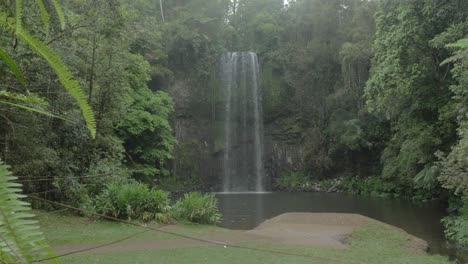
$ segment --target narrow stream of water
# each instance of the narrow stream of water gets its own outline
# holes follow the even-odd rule
[[[427,241],[429,245],[431,254],[437,254],[449,256],[452,260],[456,260],[460,263],[468,263],[468,252],[457,249],[445,239],[440,219],[445,216],[444,206],[437,202],[425,203],[414,203],[410,201],[373,197],[368,197],[345,194],[315,193],[232,193],[230,194],[218,194],[219,206],[224,218],[220,226],[231,229],[252,229],[264,221],[271,218],[287,212],[344,213],[360,214],[401,228],[411,234]]]

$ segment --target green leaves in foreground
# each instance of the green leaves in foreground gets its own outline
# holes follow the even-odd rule
[[[11,176],[7,166],[0,162],[0,262],[5,263],[31,263],[35,260],[51,257],[51,252],[45,241],[43,234],[39,231],[39,227],[36,221],[31,219],[35,216],[31,213],[30,205],[20,199],[26,197],[20,194],[21,190],[21,184],[15,183],[16,177]]]
[[[216,224],[221,222],[222,216],[217,206],[218,201],[213,193],[209,194],[202,194],[198,192],[194,192],[183,195],[185,196],[178,200],[175,206],[175,210],[177,218],[182,221],[186,221],[194,223],[205,224]]]
[[[88,103],[84,92],[81,88],[78,82],[74,78],[71,72],[58,55],[44,43],[29,33],[26,29],[22,27],[22,10],[23,8],[21,0],[17,0],[15,5],[16,9],[16,18],[11,18],[5,11],[0,11],[0,26],[4,26],[10,29],[17,38],[29,46],[34,51],[45,59],[53,69],[62,85],[72,96],[76,101],[81,109],[87,127],[92,137],[95,138],[96,132],[96,123],[93,111]],[[4,60],[20,82],[24,84],[24,79],[19,69],[14,62],[5,51],[0,49],[0,57]],[[41,0],[36,1],[42,13],[42,19],[48,33],[50,17]],[[63,12],[58,2],[54,0],[52,3],[58,15],[62,30],[65,26],[65,20]],[[30,110],[25,107],[19,107],[23,109]],[[34,111],[39,113],[41,111]],[[15,22],[9,22],[13,20]],[[9,104],[15,106],[17,105],[11,104]]]
[[[440,65],[442,66],[448,63],[452,63],[463,59],[468,57],[468,38],[464,39],[462,39],[454,43],[446,45],[447,48],[457,49],[461,49],[452,56],[444,60]]]
[[[19,68],[9,55],[0,47],[0,58],[4,60],[8,67],[13,73],[18,80],[22,85],[25,85],[25,80]]]
[[[72,96],[76,101],[81,109],[86,125],[92,136],[94,138],[96,134],[96,123],[93,111],[88,103],[84,92],[79,85],[78,81],[75,80],[71,72],[63,62],[59,56],[42,42],[21,28],[16,32],[16,36],[25,43],[34,51],[43,57],[49,64],[56,74],[61,84]]]

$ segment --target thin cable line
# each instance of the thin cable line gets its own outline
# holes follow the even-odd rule
[[[57,191],[61,191],[58,189],[52,189],[50,190],[38,192],[27,194],[25,195],[35,195],[48,193]]]
[[[265,249],[256,248],[245,246],[224,243],[217,241],[200,238],[193,237],[169,231],[159,229],[132,222],[101,214],[87,211],[79,208],[56,202],[48,200],[33,196],[29,196],[30,198],[59,206],[84,213],[89,214],[118,222],[124,223],[130,225],[139,227],[158,232],[175,236],[195,241],[197,241],[209,244],[219,245],[225,248],[229,247],[233,248],[256,251],[275,254],[282,255],[292,256],[331,261],[339,263],[358,264],[368,264],[363,262],[358,261],[348,260],[318,256],[309,255],[305,254],[299,254],[288,252]],[[35,262],[40,262],[44,260],[39,260]]]
[[[148,232],[152,230],[143,230],[145,231],[138,232],[129,236],[104,244],[79,250],[69,252],[59,255],[34,261],[32,262],[42,262],[59,258],[71,255],[85,252],[105,247],[119,243],[137,236]]]
[[[61,177],[56,177],[40,178],[34,178],[26,180],[17,180],[14,182],[20,183],[29,182],[33,182],[50,181],[64,179],[86,179],[95,178],[99,178],[107,176],[113,176],[109,174],[108,175],[104,175],[88,176],[79,176]]]

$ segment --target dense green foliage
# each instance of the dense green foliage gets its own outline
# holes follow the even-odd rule
[[[15,177],[11,176],[7,166],[0,162],[0,261],[3,263],[31,263],[35,260],[51,257],[51,252],[42,233],[39,230],[38,221],[32,220],[34,216],[31,212],[30,204],[20,200],[25,196],[20,194],[21,190],[21,184],[14,183]]]
[[[217,200],[214,194],[203,194],[196,192],[186,193],[181,199],[179,199],[175,205],[175,212],[176,216],[179,220],[186,221],[194,223],[207,224],[218,224],[221,220],[222,216],[218,209],[217,204]]]
[[[167,223],[171,221],[170,202],[168,193],[157,189],[149,189],[147,185],[136,182],[116,184],[118,183],[110,184],[98,197],[92,199],[92,203],[91,207],[95,207],[95,212],[115,217],[120,219],[139,220],[144,222],[155,221],[163,223]],[[90,206],[85,206],[88,210]]]
[[[361,1],[357,0],[327,1],[291,1],[285,9],[279,0],[259,1],[237,1],[237,10],[230,15],[230,24],[234,30],[233,49],[258,51],[262,60],[265,117],[274,139],[288,142],[304,148],[305,161],[283,169],[275,183],[282,190],[339,190],[362,194],[389,195],[424,200],[446,196],[447,191],[460,197],[465,196],[468,188],[466,131],[467,123],[467,49],[466,45],[468,2],[456,0],[444,1]],[[446,221],[451,237],[463,242],[465,220],[462,209],[459,216]],[[343,177],[338,183],[329,179]]]
[[[0,12],[0,26],[7,32],[12,32],[14,37],[15,43],[19,40],[25,44],[48,62],[49,66],[53,69],[62,85],[76,101],[81,109],[84,119],[93,139],[96,134],[96,123],[94,114],[90,106],[85,99],[85,95],[78,82],[74,79],[73,75],[57,54],[35,36],[29,33],[27,28],[23,24],[23,0],[16,0],[14,8],[9,4],[2,2],[0,6],[3,9]],[[12,58],[2,49],[0,49],[0,55],[14,74],[19,82],[26,87],[26,82],[18,67]],[[49,21],[50,17],[42,1],[35,1],[42,14],[42,19],[45,29],[48,35],[50,28]],[[62,30],[65,25],[61,9],[57,2],[54,1],[55,10],[61,19]],[[12,103],[6,103],[9,105],[18,107],[22,109],[29,109],[24,106],[20,106]],[[16,99],[17,96],[10,96],[9,99]],[[28,94],[30,92],[26,90]]]
[[[463,203],[458,207],[459,215],[455,216],[450,216],[443,219],[442,221],[446,228],[445,232],[447,237],[457,242],[461,245],[467,247],[468,245],[468,202],[466,198],[460,202]]]
[[[142,22],[139,12],[145,10],[127,6],[125,2],[109,2],[97,4],[93,1],[76,1],[63,3],[59,9],[56,1],[36,1],[40,6],[26,1],[22,10],[23,28],[29,28],[31,33],[17,31],[17,37],[24,42],[17,42],[16,37],[1,33],[0,45],[18,67],[9,67],[16,75],[6,74],[9,68],[0,67],[2,97],[13,102],[20,102],[26,107],[61,117],[72,122],[65,122],[23,112],[12,105],[3,106],[0,137],[2,142],[1,158],[12,166],[14,174],[19,176],[21,181],[37,178],[56,178],[71,177],[66,181],[46,181],[24,184],[27,192],[38,192],[51,189],[55,186],[65,189],[83,184],[95,184],[86,177],[121,175],[146,176],[145,180],[152,181],[167,174],[167,161],[172,158],[175,140],[169,120],[173,110],[172,98],[159,87],[148,88],[148,84],[155,67],[164,70],[164,66],[150,65],[139,46],[140,35],[134,35],[134,25]],[[89,103],[95,112],[97,132],[95,141],[89,138],[79,121],[80,115],[72,102],[72,98],[60,90],[61,83],[76,98]],[[27,49],[25,44],[31,44],[33,50],[45,58],[56,72],[58,77],[44,67],[45,63]],[[25,100],[10,94],[27,89]],[[78,85],[87,88],[84,94],[76,95]],[[33,96],[46,99],[39,104],[32,100]],[[11,77],[18,76],[17,68],[21,70],[22,78],[17,81]],[[2,2],[8,8],[14,8],[14,3]],[[71,72],[76,76],[76,82],[70,79]],[[58,18],[60,23],[47,23]],[[23,127],[34,124],[29,130]],[[62,24],[64,16],[68,23]],[[57,10],[52,14],[51,9]]]
[[[461,197],[461,203],[456,207],[457,215],[445,218],[443,222],[447,228],[446,232],[447,236],[465,246],[468,246],[468,180],[466,167],[468,167],[468,114],[466,107],[468,104],[467,92],[468,82],[468,46],[467,39],[463,39],[455,43],[447,45],[448,47],[455,48],[454,55],[445,61],[444,63],[452,61],[455,65],[452,72],[457,81],[449,88],[454,95],[452,101],[452,110],[456,116],[458,123],[458,140],[451,149],[448,155],[441,152],[437,153],[441,161],[439,165],[441,172],[438,179],[442,182],[443,186],[452,190],[456,195]]]
[[[454,216],[445,220],[449,237],[466,244],[466,204],[468,185],[468,101],[467,97],[468,77],[468,2],[464,0],[429,1],[359,0],[292,0],[285,6],[283,0],[180,0],[176,1],[128,0],[95,1],[89,0],[65,1],[61,7],[52,1],[1,1],[0,70],[0,156],[23,181],[46,178],[53,180],[25,183],[26,192],[38,192],[56,188],[63,191],[50,194],[49,198],[84,203],[98,197],[102,204],[92,203],[96,210],[120,217],[152,221],[163,209],[142,207],[138,203],[154,198],[159,201],[151,206],[165,206],[163,194],[153,190],[153,185],[176,191],[216,188],[219,169],[216,164],[220,156],[218,108],[222,107],[221,93],[215,79],[217,62],[224,51],[255,51],[260,59],[266,136],[273,150],[266,159],[273,188],[292,191],[334,190],[373,195],[387,195],[425,200],[452,197],[465,202],[453,210]],[[190,194],[175,205],[180,218],[213,224],[219,220],[213,197]],[[96,139],[92,141],[80,121],[82,111],[88,126],[93,123],[83,102],[89,103],[95,113]],[[281,152],[284,145],[297,150],[299,158]],[[21,110],[28,108],[48,115],[32,115]],[[133,178],[149,184],[128,183],[127,178]],[[17,3],[23,3],[22,12],[15,12]],[[85,87],[84,93],[78,92],[77,87]],[[74,105],[77,100],[81,108],[81,112]],[[64,93],[62,85],[71,93]]]
[[[300,171],[290,171],[284,174],[276,180],[276,184],[278,188],[290,191],[296,191],[300,190],[303,191],[307,191],[309,186],[311,185],[311,180],[304,172]]]
[[[155,188],[150,188],[145,184],[134,181],[118,181],[104,187],[104,190],[97,195],[93,196],[88,193],[78,193],[77,198],[81,201],[76,205],[87,211],[93,212],[106,215],[120,219],[135,220],[145,222],[169,223],[178,220],[178,221],[205,224],[216,224],[220,222],[222,216],[217,207],[217,200],[214,194],[202,194],[198,192],[187,193],[172,205],[168,192]]]

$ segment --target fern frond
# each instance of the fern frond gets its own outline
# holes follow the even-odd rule
[[[43,23],[46,34],[46,36],[48,36],[50,31],[50,16],[42,0],[35,0],[36,3],[41,13],[41,19]]]
[[[17,37],[27,44],[29,47],[40,55],[47,61],[54,71],[63,87],[69,92],[76,101],[81,109],[87,127],[92,137],[94,138],[96,134],[96,123],[93,111],[88,103],[84,92],[77,81],[73,77],[73,75],[57,54],[35,37],[29,34],[26,30],[20,29],[17,33]]]
[[[15,101],[19,101],[26,104],[33,105],[40,107],[46,107],[47,105],[46,101],[43,98],[33,94],[28,94],[26,95],[21,93],[11,92],[3,90],[0,90],[0,98],[8,99],[9,101],[13,100]]]
[[[9,68],[16,77],[20,83],[24,86],[26,85],[26,82],[19,68],[10,56],[0,47],[0,58],[2,58],[5,62]]]
[[[15,13],[16,11],[15,18],[15,32],[18,32],[22,27],[22,0],[15,0]]]
[[[1,10],[0,11],[0,26],[2,27],[6,25],[6,21],[8,16],[7,17],[7,13]]]
[[[30,205],[26,202],[19,200],[25,196],[20,194],[22,185],[14,182],[17,178],[12,176],[7,166],[0,162],[0,259],[6,263],[30,263],[41,258],[50,257],[49,248],[46,244],[45,239],[42,233],[38,231],[37,221],[31,220],[34,216],[31,212]]]
[[[62,31],[63,30],[65,29],[65,16],[63,11],[60,5],[57,1],[58,0],[52,0],[52,3],[58,16],[60,23]]]
[[[468,38],[464,38],[466,39],[461,39],[459,40],[455,43],[453,43],[446,45],[447,48],[460,49],[459,51],[455,53],[456,54],[444,60],[440,65],[441,66],[445,65],[446,64],[455,62],[467,57],[468,57]]]
[[[466,39],[461,39],[456,42],[457,43],[448,44],[447,47],[452,48],[468,48],[468,38],[464,38]]]
[[[3,104],[11,106],[25,110],[33,112],[55,118],[63,120],[70,123],[74,123],[72,121],[63,117],[55,115],[51,113],[38,109],[34,108],[24,105],[10,102],[2,100],[0,100],[0,104]]]

